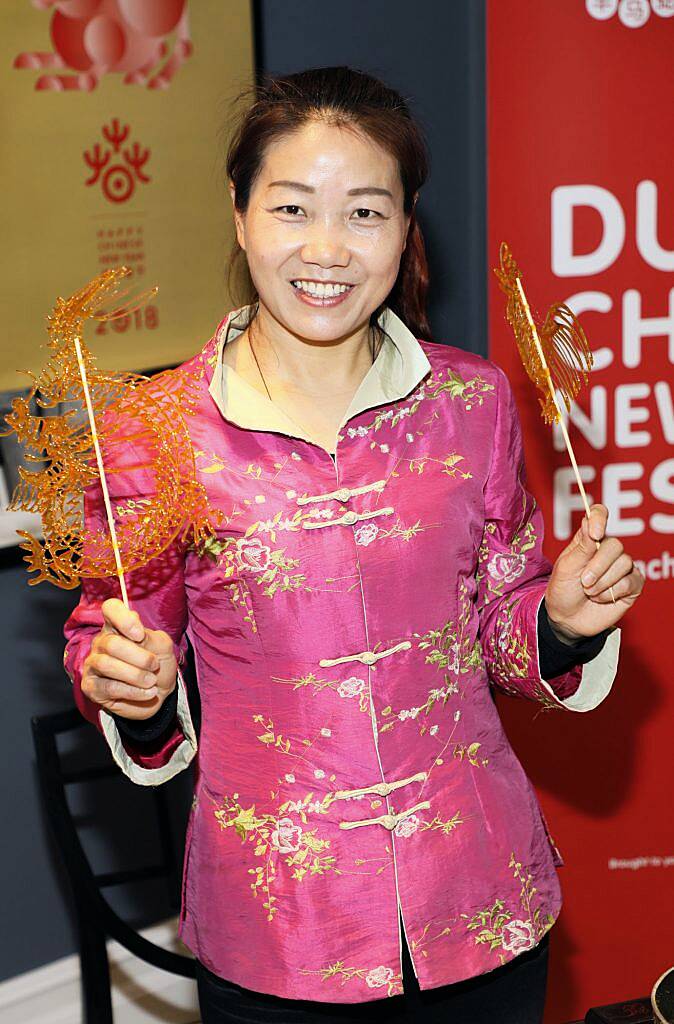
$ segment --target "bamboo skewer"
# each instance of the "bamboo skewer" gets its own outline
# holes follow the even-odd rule
[[[126,586],[109,495],[105,470],[101,453],[85,367],[82,356],[79,337],[75,337],[74,341],[85,399],[101,485],[117,571],[123,602],[128,609],[129,604]]]

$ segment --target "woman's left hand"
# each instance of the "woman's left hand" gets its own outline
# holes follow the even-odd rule
[[[570,642],[596,634],[615,625],[634,603],[643,589],[645,578],[634,566],[633,560],[624,550],[622,543],[616,537],[605,537],[609,509],[601,503],[590,506],[590,520],[584,515],[580,527],[570,542],[557,558],[545,593],[545,602],[551,626],[560,639]],[[586,573],[591,573],[594,578],[586,580]],[[595,540],[600,541],[600,547],[596,547]],[[611,595],[612,586],[615,604]]]

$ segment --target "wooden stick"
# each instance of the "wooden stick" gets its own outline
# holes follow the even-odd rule
[[[86,403],[101,484],[114,554],[123,602],[128,609],[129,603],[118,544],[103,462],[99,444],[84,362],[82,356],[80,344],[80,340],[77,336],[74,341]]]

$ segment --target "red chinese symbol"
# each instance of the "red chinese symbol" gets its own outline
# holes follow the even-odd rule
[[[65,90],[92,91],[107,72],[124,72],[124,84],[134,84],[155,88],[167,88],[178,69],[194,51],[189,35],[187,0],[32,0],[33,5],[42,11],[54,8],[50,28],[53,52],[22,52],[15,57],[13,67],[22,69],[68,68],[79,73],[72,75],[52,73],[40,76],[34,85],[37,90]],[[171,53],[165,37],[175,32]],[[168,56],[166,62],[160,70],[159,62]]]
[[[102,134],[111,147],[105,151],[97,141],[91,151],[85,151],[83,156],[93,173],[85,183],[89,187],[101,180],[102,192],[108,200],[115,203],[121,203],[130,199],[135,190],[136,182],[147,183],[152,179],[144,173],[143,168],[152,152],[148,149],[142,150],[137,141],[129,148],[121,149],[123,143],[127,140],[130,130],[128,125],[121,126],[118,118],[113,118],[110,125],[102,127]]]

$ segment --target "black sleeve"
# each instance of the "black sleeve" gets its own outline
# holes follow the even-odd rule
[[[593,659],[602,649],[611,629],[604,630],[594,636],[585,638],[573,644],[566,644],[555,635],[550,624],[544,598],[539,608],[538,621],[538,636],[541,677],[547,680],[558,676],[568,671],[578,664],[583,664]]]
[[[155,744],[166,735],[170,735],[176,725],[177,711],[178,687],[177,684],[171,694],[167,697],[162,705],[152,717],[144,720],[131,719],[112,713],[114,719],[121,735],[130,739],[139,744],[150,743]]]

